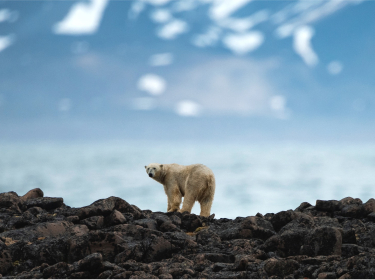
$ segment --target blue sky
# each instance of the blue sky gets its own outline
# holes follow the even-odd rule
[[[227,130],[241,138],[277,138],[281,135],[289,140],[307,138],[320,135],[322,139],[341,139],[345,135],[352,141],[374,141],[375,93],[374,67],[375,63],[375,1],[341,0],[260,1],[242,0],[231,1],[215,0],[147,0],[121,1],[90,0],[86,1],[0,1],[0,125],[5,139],[35,137],[62,137],[58,132],[51,133],[53,129],[65,131],[64,135],[82,136],[81,130],[103,131],[112,137],[125,137],[116,129],[132,130],[128,137],[143,137],[155,131],[166,131],[168,126],[188,127],[198,135],[202,131],[209,131],[220,136],[220,130]],[[156,122],[147,131],[143,128],[150,124],[150,119]],[[30,136],[30,127],[34,127],[34,136]],[[178,133],[185,133],[181,128]]]

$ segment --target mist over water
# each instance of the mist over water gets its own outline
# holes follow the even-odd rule
[[[91,204],[94,200],[115,196],[121,197],[131,204],[135,204],[142,209],[149,209],[153,211],[167,211],[167,198],[161,185],[147,176],[144,166],[152,162],[185,164],[202,163],[211,168],[216,176],[216,193],[211,213],[216,213],[216,218],[231,218],[254,215],[258,212],[263,214],[297,208],[301,202],[306,201],[314,205],[316,199],[341,199],[348,196],[361,198],[364,202],[375,196],[375,145],[343,144],[339,145],[327,144],[220,144],[198,143],[175,143],[151,141],[128,141],[124,142],[79,143],[1,143],[0,148],[0,192],[14,191],[21,195],[33,188],[42,188],[45,196],[56,197],[63,197],[66,205],[73,207],[79,207]],[[200,214],[199,203],[195,203],[192,213]]]

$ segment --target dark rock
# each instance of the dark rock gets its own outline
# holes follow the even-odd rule
[[[113,278],[114,279],[129,279],[129,277],[134,273],[130,271],[125,271],[127,272],[122,272],[114,275]]]
[[[349,258],[353,256],[357,255],[364,250],[363,249],[363,248],[357,245],[353,244],[343,244],[342,247],[342,256],[345,258]]]
[[[157,261],[162,259],[169,258],[172,254],[173,249],[171,243],[162,237],[152,236],[150,238],[145,245],[145,261],[148,262]]]
[[[369,214],[368,213],[367,217],[371,222],[375,222],[375,212],[373,212]]]
[[[73,279],[86,279],[91,278],[91,273],[88,271],[81,271],[79,272],[75,272],[71,274],[70,278]]]
[[[157,222],[153,219],[140,219],[133,222],[137,225],[139,225],[145,228],[148,228],[152,230],[157,230]]]
[[[368,216],[371,213],[375,212],[375,199],[372,198],[370,199],[364,204],[363,203],[363,208],[364,216]]]
[[[103,271],[103,272],[99,274],[97,278],[100,279],[107,279],[111,278],[112,274],[113,274],[112,270],[107,270]]]
[[[156,221],[157,225],[159,225],[159,226],[164,223],[171,223],[171,218],[170,220],[169,216],[164,213],[160,212],[155,212],[150,215],[150,218]]]
[[[322,272],[324,273],[319,273],[317,279],[336,279],[337,277],[336,278],[336,273],[332,272]]]
[[[141,212],[136,209],[124,200],[120,198],[112,196],[106,199],[101,199],[96,201],[89,206],[83,207],[78,209],[77,214],[81,219],[86,218],[92,216],[107,216],[115,209],[123,213],[129,213],[133,215],[137,219],[142,216]]]
[[[317,200],[316,203],[316,209],[320,211],[324,211],[331,212],[338,210],[340,210],[339,205],[339,201],[335,200],[326,200],[328,201],[322,200]]]
[[[222,243],[220,238],[216,233],[209,229],[205,229],[207,230],[202,230],[197,233],[196,238],[196,242],[202,245],[214,245]]]
[[[73,265],[71,265],[65,262],[60,262],[48,267],[43,270],[43,278],[61,278],[59,279],[67,278],[72,274],[73,270]]]
[[[9,251],[4,248],[6,248],[5,244],[1,241],[0,242],[0,274],[4,274],[3,275],[7,274],[8,270],[13,266],[12,263],[12,259],[11,255]]]
[[[24,205],[28,208],[35,207],[39,207],[46,210],[49,210],[57,208],[63,205],[63,198],[43,197],[38,197],[36,198],[30,198],[24,202]]]
[[[357,233],[361,233],[365,231],[366,227],[365,226],[361,221],[357,220],[348,220],[343,223],[343,230],[342,235],[343,243],[354,244],[358,243],[357,242]]]
[[[315,253],[315,255],[341,255],[342,240],[342,236],[340,231],[336,228],[330,227],[318,227],[311,232],[308,237],[308,244],[312,246]]]
[[[311,204],[307,202],[304,202],[300,204],[301,205],[294,210],[300,212],[301,212],[305,209],[313,205],[311,205]]]
[[[68,218],[67,216],[67,221],[74,223],[78,223],[79,221],[79,217],[77,216],[69,216]]]
[[[170,215],[169,217],[172,223],[178,227],[182,226],[181,225],[181,218],[176,215]]]
[[[230,255],[228,255],[220,253],[205,253],[204,255],[203,253],[204,258],[212,262],[217,263],[215,262],[226,263],[233,263],[235,259],[234,256]]]
[[[355,218],[361,218],[359,217],[363,216],[363,206],[361,205],[354,204],[350,204],[342,208],[341,212],[343,216],[345,216]]]
[[[347,198],[337,201],[317,201],[316,207],[304,202],[295,211],[291,210],[233,219],[214,219],[214,215],[205,218],[194,214],[174,212],[168,213],[143,210],[116,197],[99,200],[88,206],[80,208],[71,208],[65,205],[60,198],[39,197],[37,192],[30,192],[28,199],[22,199],[14,192],[0,193],[0,273],[3,278],[97,278],[101,279],[108,278],[120,279],[129,278],[161,278],[166,279],[215,278],[318,278],[326,279],[337,278],[375,278],[375,252],[375,200],[371,199],[364,204],[359,199]]]
[[[192,232],[196,230],[197,228],[202,227],[202,221],[198,215],[192,214],[186,213],[185,215],[184,213],[181,219],[181,229],[183,229],[189,232]]]
[[[77,271],[88,271],[92,272],[95,271],[102,271],[104,266],[103,265],[102,260],[103,262],[103,258],[101,254],[99,253],[94,253],[87,256],[81,260],[77,262],[73,263],[74,270]]]
[[[354,199],[351,197],[347,197],[345,198],[344,198],[339,201],[338,208],[341,210],[345,207],[349,205],[361,205],[362,203],[362,201],[358,198]]]
[[[290,222],[298,216],[291,210],[287,210],[289,211],[282,211],[274,215],[270,220],[272,224],[275,231],[277,232],[284,226],[288,223]]]
[[[173,276],[171,274],[167,273],[163,274],[161,274],[159,275],[159,279],[173,279]]]
[[[235,260],[233,266],[233,270],[238,271],[242,271],[247,270],[248,264],[251,262],[255,262],[256,260],[255,258],[248,255],[235,255]]]
[[[269,277],[274,276],[282,277],[283,278],[288,275],[292,274],[299,268],[299,264],[297,261],[293,260],[284,260],[271,259],[267,260],[264,266],[264,270],[265,270]]]
[[[306,229],[310,229],[315,228],[316,223],[317,219],[315,219],[311,216],[303,213],[299,213],[296,218],[281,228],[278,233],[281,234],[286,231],[295,230]]]
[[[345,274],[338,278],[341,279],[352,279],[352,276],[348,273]]]
[[[277,252],[278,255],[285,257],[294,255],[298,255],[302,253],[307,254],[306,247],[304,252],[301,252],[301,248],[306,242],[306,237],[309,233],[309,230],[300,229],[295,230],[288,230],[284,231],[281,235],[277,235],[273,236],[266,241],[263,247],[268,252],[272,251],[273,252]]]
[[[267,240],[270,237],[276,234],[272,225],[269,221],[265,220],[265,219],[254,216],[251,216],[244,219],[241,224],[241,230],[240,234],[242,238],[258,238],[263,240]]]
[[[99,229],[103,227],[104,225],[104,217],[102,216],[93,216],[88,218],[87,218],[80,221],[80,223],[85,225],[90,229]]]
[[[32,207],[28,209],[27,210],[26,212],[30,213],[36,217],[39,215],[46,212],[45,211],[45,210],[40,207],[35,206],[37,207]]]
[[[121,224],[123,224],[127,222],[127,220],[122,213],[117,210],[114,210],[106,219],[106,224],[111,226]]]
[[[178,227],[171,222],[166,222],[164,223],[160,226],[160,230],[163,232],[170,232],[181,231]]]
[[[326,226],[331,227],[340,228],[343,226],[339,223],[338,219],[325,216],[321,217],[314,217],[314,222],[316,227],[322,227]]]
[[[364,228],[356,228],[355,231],[356,235],[355,236],[356,240],[356,244],[357,244],[363,247],[367,247],[371,248],[375,247],[375,225],[372,223],[367,223]]]
[[[78,209],[77,216],[81,219],[87,218],[93,216],[101,216],[108,215],[112,212],[115,207],[116,203],[116,201],[115,197],[111,197],[106,199],[101,199],[96,201],[90,205],[85,207]]]
[[[7,192],[5,193],[0,193],[0,208],[7,208],[10,212],[11,213],[22,213],[21,208],[23,208],[23,202],[17,194],[18,193],[12,192]]]

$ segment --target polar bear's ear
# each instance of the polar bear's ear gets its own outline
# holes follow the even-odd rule
[[[147,166],[145,166],[145,169],[147,169]]]
[[[161,163],[160,168],[163,168],[163,165]]]

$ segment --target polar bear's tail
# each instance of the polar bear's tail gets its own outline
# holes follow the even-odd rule
[[[215,178],[213,174],[211,174],[207,179],[207,185],[204,191],[204,194],[201,200],[199,201],[201,205],[201,211],[200,215],[202,216],[206,216],[206,217],[210,216],[211,208],[213,201],[216,187]]]

